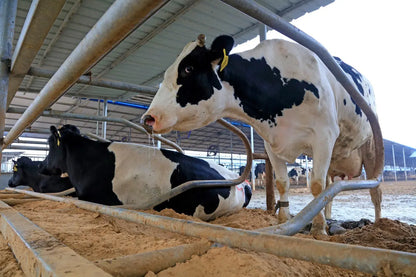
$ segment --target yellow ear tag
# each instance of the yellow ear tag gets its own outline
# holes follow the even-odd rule
[[[223,53],[224,55],[220,68],[220,73],[228,64],[229,57],[227,56],[226,51],[227,50],[223,49]]]
[[[59,138],[57,140],[57,146],[59,147],[60,146],[60,142],[59,137],[60,139],[61,135],[58,129],[57,132]]]
[[[17,172],[17,168],[16,165],[14,165],[13,170],[15,172]]]

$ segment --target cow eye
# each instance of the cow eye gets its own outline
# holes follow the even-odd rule
[[[190,74],[193,70],[194,69],[193,66],[186,66],[184,70],[186,74]]]

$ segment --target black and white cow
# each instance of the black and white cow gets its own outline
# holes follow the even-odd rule
[[[44,161],[32,161],[29,157],[21,156],[17,161],[13,161],[14,163],[13,172],[13,176],[9,179],[8,186],[11,187],[24,186],[28,186],[32,188],[35,192],[48,193],[52,193],[64,191],[69,189],[73,187],[68,177],[61,178],[60,175],[46,175],[40,173]]]
[[[65,125],[58,130],[52,125],[49,140],[49,152],[46,168],[51,172],[67,172],[77,192],[79,199],[109,205],[131,204],[139,207],[148,200],[168,192],[173,188],[191,180],[213,180],[236,179],[238,175],[214,163],[211,163],[176,152],[137,144],[114,142],[110,143],[94,141],[87,138],[74,131],[76,127],[72,125]],[[197,217],[203,220],[210,220],[223,215],[234,212],[248,205],[251,197],[251,188],[245,182],[234,187],[200,188],[189,190],[155,207],[156,210],[171,208],[177,212]]]
[[[304,177],[306,178],[306,169],[301,167],[293,167],[288,173],[289,178],[293,179],[297,186],[298,184],[299,186],[299,177],[303,176]]]
[[[202,127],[223,117],[233,118],[250,124],[265,141],[265,147],[275,172],[277,185],[280,195],[279,220],[284,221],[289,218],[288,197],[289,180],[287,174],[286,162],[293,163],[298,156],[302,154],[313,156],[314,164],[311,180],[311,191],[315,197],[320,194],[324,187],[328,170],[333,162],[348,158],[352,150],[359,148],[372,138],[371,128],[365,115],[319,58],[312,52],[300,45],[283,40],[265,40],[254,49],[236,54],[229,55],[234,43],[230,36],[222,35],[214,40],[210,49],[205,48],[205,37],[200,35],[196,41],[188,43],[172,65],[166,70],[163,81],[148,110],[141,119],[145,124],[153,128],[154,133],[165,133],[172,130],[185,131]],[[359,72],[339,59],[337,59],[340,66],[354,83],[372,109],[375,109],[375,99],[371,85]],[[312,233],[325,233],[325,221],[322,212],[313,219]],[[380,218],[381,189],[371,189],[376,211],[376,219]],[[371,178],[376,176],[366,175]]]

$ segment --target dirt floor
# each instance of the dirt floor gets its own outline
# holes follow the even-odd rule
[[[71,204],[59,203],[45,200],[36,202],[31,202],[14,206],[18,211],[81,255],[91,261],[127,255],[165,248],[198,241],[199,239],[171,233],[154,228],[128,222],[80,209]],[[213,247],[206,253],[200,256],[195,255],[189,260],[157,273],[148,272],[146,276],[275,276],[370,276],[363,273],[291,259],[277,257],[269,254],[259,253],[225,247]],[[341,235],[313,237],[309,235],[299,234],[295,236],[342,243],[355,244],[416,253],[416,226],[407,224],[399,221],[383,218],[380,222],[351,230]],[[235,214],[219,218],[211,223],[232,227],[252,230],[277,224],[277,217],[261,209],[245,209]],[[24,276],[2,236],[0,236],[0,276]],[[416,181],[382,184],[384,195],[404,194],[415,195],[416,187]],[[187,216],[177,214],[171,210],[165,210],[157,214],[185,219],[196,220]],[[291,194],[306,195],[306,189],[292,189]],[[254,197],[259,200],[265,194],[264,190],[256,190]],[[379,276],[393,276],[387,267],[384,272],[380,272]],[[368,191],[350,193],[352,198],[362,193],[368,195]]]

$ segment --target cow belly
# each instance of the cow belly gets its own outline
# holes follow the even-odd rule
[[[215,210],[215,211],[209,214],[206,214],[202,205],[198,205],[195,210],[193,216],[201,219],[205,221],[212,220],[218,217],[228,214],[233,213],[241,209],[245,202],[245,194],[244,187],[242,184],[236,185],[238,186],[231,187],[231,191],[229,197],[225,199],[222,196],[218,195],[219,201],[218,207]]]
[[[114,192],[123,204],[133,204],[138,206],[143,205],[152,199],[170,191],[171,187],[170,178],[173,171],[177,165],[164,157],[159,150],[149,147],[131,144],[121,144],[113,143],[109,148],[115,155],[115,175],[112,181]]]

